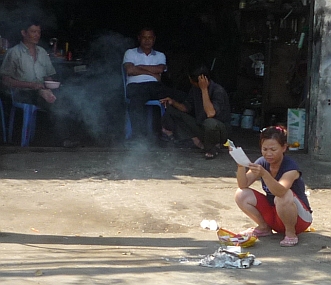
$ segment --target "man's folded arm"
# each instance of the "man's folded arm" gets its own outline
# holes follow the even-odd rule
[[[128,75],[130,76],[143,75],[149,75],[154,76],[155,74],[159,74],[158,75],[164,72],[166,68],[166,65],[162,64],[156,65],[135,65],[132,63],[125,63],[124,66]]]

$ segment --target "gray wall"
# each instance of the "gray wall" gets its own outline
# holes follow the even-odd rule
[[[330,149],[331,145],[331,5],[330,1],[319,0],[314,3],[314,23],[312,29],[312,51],[311,74],[311,81],[309,98],[308,103],[308,110],[309,114],[308,119],[308,125],[306,129],[308,132],[307,141],[308,139],[308,153],[312,155],[315,158],[321,160],[331,161],[331,153]]]

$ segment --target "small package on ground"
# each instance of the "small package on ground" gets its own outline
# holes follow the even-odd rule
[[[253,246],[257,239],[257,237],[255,236],[251,236],[239,234],[236,234],[227,230],[220,228],[217,233],[219,240],[222,245],[231,246],[235,246],[248,247]]]

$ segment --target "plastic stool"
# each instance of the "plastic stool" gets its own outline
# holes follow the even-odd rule
[[[23,122],[22,126],[21,145],[23,147],[29,146],[30,141],[32,140],[35,134],[36,118],[36,111],[40,109],[40,108],[32,104],[20,103],[14,101],[14,95],[16,91],[17,90],[13,89],[11,90],[12,102],[12,107],[11,109],[9,121],[8,138],[9,143],[12,143],[13,132],[16,109],[19,108],[23,110]]]
[[[130,99],[127,98],[126,93],[126,83],[127,79],[125,70],[123,66],[122,67],[122,78],[124,89],[124,98],[126,106],[125,105],[125,139],[127,139],[131,138],[132,134],[132,129],[130,117],[128,111],[128,106],[127,106],[130,102]],[[145,105],[150,106],[156,106],[160,107],[161,117],[164,115],[165,111],[165,107],[158,101],[160,100],[150,100],[145,103]],[[153,108],[148,108],[147,118],[148,120],[148,128],[151,132],[153,129]]]

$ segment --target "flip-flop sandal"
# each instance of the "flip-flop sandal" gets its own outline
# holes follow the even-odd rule
[[[285,237],[280,243],[280,246],[285,247],[292,247],[296,245],[297,243],[298,245],[298,237],[291,238],[286,236]]]
[[[208,160],[213,159],[217,157],[219,153],[219,149],[218,149],[215,147],[205,153],[205,158]]]
[[[244,231],[240,232],[240,234],[244,235],[260,237],[264,237],[272,235],[272,230],[268,231],[262,231],[258,229],[251,227]]]
[[[167,142],[173,142],[174,140],[174,136],[173,134],[169,135],[168,135],[162,132],[161,136],[160,137],[161,140]]]

